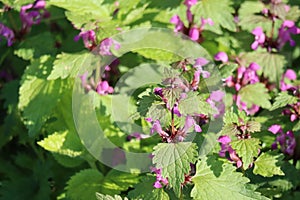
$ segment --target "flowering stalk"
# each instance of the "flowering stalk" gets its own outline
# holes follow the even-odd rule
[[[191,7],[197,3],[197,0],[185,0],[184,4],[187,8],[186,12],[186,16],[188,21],[188,26],[186,27],[183,22],[178,15],[174,15],[170,20],[171,23],[175,25],[174,32],[181,32],[184,34],[189,36],[191,40],[196,41],[199,43],[203,42],[204,38],[203,40],[202,32],[204,31],[205,24],[206,26],[207,24],[211,26],[214,24],[212,20],[209,18],[207,19],[201,18],[201,22],[200,26],[196,24],[195,20],[195,16],[193,15],[191,11]]]

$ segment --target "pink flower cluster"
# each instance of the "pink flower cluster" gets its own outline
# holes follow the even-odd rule
[[[225,85],[229,87],[233,88],[238,92],[242,88],[250,84],[254,84],[258,82],[260,82],[259,76],[258,76],[257,72],[260,68],[260,66],[254,62],[252,62],[248,67],[242,66],[238,67],[236,76],[229,76],[229,77],[225,79]],[[242,101],[241,102],[241,97],[238,95],[234,95],[233,98],[240,110],[244,110],[247,114],[253,115],[254,114],[259,110],[259,106],[258,106],[254,104],[250,107],[248,107],[246,103]],[[224,52],[218,52],[214,57],[215,61],[220,61],[223,63],[227,63],[228,61],[228,57],[226,53]]]
[[[276,134],[277,135],[276,140],[272,145],[272,149],[276,149],[280,148],[282,152],[289,155],[293,155],[296,145],[296,141],[293,132],[289,130],[285,134],[280,125],[275,124],[275,125],[270,126],[268,130],[274,134]]]
[[[88,79],[88,74],[87,72],[80,76],[82,86],[87,92],[91,90],[95,90],[98,94],[103,95],[110,94],[114,92],[114,90],[109,84],[106,80],[101,80],[97,83],[96,84],[93,78]]]
[[[38,24],[40,23],[42,19],[47,18],[51,15],[50,14],[45,8],[46,4],[46,1],[42,0],[38,0],[33,3],[34,4],[29,4],[21,7],[20,13],[20,17],[22,22],[22,31],[25,33],[29,32],[29,31],[32,26],[33,25]]]
[[[87,49],[92,50],[95,46],[96,48],[96,36],[94,31],[92,30],[87,30],[89,31],[80,30],[82,31],[78,34],[80,35],[75,36],[74,39],[75,41],[79,41],[80,38],[82,38],[84,45]]]
[[[4,25],[5,24],[0,23],[0,35],[1,35],[6,38],[7,42],[7,46],[11,46],[13,44],[15,36],[13,31],[9,28]],[[1,41],[1,37],[0,39]]]
[[[296,27],[295,22],[290,20],[285,20],[282,24],[278,31],[278,35],[276,39],[272,38],[273,36],[270,37],[266,36],[266,35],[261,27],[257,27],[253,29],[252,33],[255,37],[255,41],[251,44],[251,49],[256,50],[260,45],[260,47],[265,48],[270,52],[271,52],[273,48],[279,50],[288,42],[289,42],[290,46],[295,46],[295,42],[292,38],[291,35],[300,34],[300,28]]]
[[[194,20],[194,16],[191,11],[191,7],[197,3],[197,0],[185,0],[184,5],[186,5],[187,8],[186,15],[188,22],[188,26],[186,27],[183,22],[178,15],[174,15],[170,20],[171,23],[175,25],[174,33],[175,32],[181,32],[187,35],[191,38],[191,40],[200,42],[202,41],[201,34],[203,31],[206,24],[207,26],[207,24],[212,26],[214,24],[212,20],[209,18],[207,19],[201,18],[201,22],[200,26],[195,23]]]
[[[153,167],[153,168],[150,170],[156,174],[156,180],[154,184],[152,185],[156,188],[161,188],[166,185],[168,185],[168,180],[167,178],[163,178],[161,174],[161,169],[158,169]]]

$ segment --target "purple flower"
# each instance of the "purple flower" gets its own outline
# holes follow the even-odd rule
[[[214,118],[218,118],[219,117],[225,113],[225,105],[223,101],[222,100],[225,94],[223,91],[219,90],[215,91],[213,91],[210,95],[210,97],[206,100],[216,112],[217,113],[213,115]]]
[[[229,155],[228,160],[234,163],[236,163],[236,164],[239,169],[242,165],[243,164],[241,160],[236,153],[234,149],[233,150],[230,144],[231,140],[231,138],[229,136],[225,135],[219,137],[218,142],[219,142],[221,146],[221,150],[219,152],[219,156],[222,157],[226,157],[226,154],[228,151]]]
[[[96,36],[94,31],[92,30],[85,31],[81,30],[81,31],[78,35],[73,38],[75,39],[73,40],[78,41],[81,37],[84,43],[84,46],[89,49],[91,49],[96,46]]]
[[[13,31],[12,30],[1,23],[0,24],[0,35],[1,35],[6,38],[7,42],[7,46],[11,46],[13,43],[15,36]],[[1,37],[0,40],[1,42]]]
[[[168,180],[167,178],[163,178],[161,174],[161,169],[158,169],[153,167],[151,170],[152,172],[156,173],[156,180],[154,184],[152,185],[156,188],[162,188],[163,186],[164,185],[168,185]]]
[[[43,0],[38,0],[34,2],[36,3],[26,5],[21,7],[20,13],[20,17],[22,22],[22,29],[26,32],[28,32],[32,25],[40,23],[42,19],[47,18],[51,15],[50,14],[45,8],[46,2]]]
[[[260,107],[259,106],[254,104],[250,107],[248,107],[246,103],[242,101],[241,102],[241,98],[240,95],[234,95],[234,97],[233,97],[236,102],[236,104],[240,110],[244,110],[247,114],[248,115],[253,115],[257,112],[258,112]]]
[[[184,6],[185,5],[189,8],[194,5],[199,1],[197,0],[185,0],[184,2]]]
[[[200,33],[197,27],[192,27],[189,31],[189,37],[192,39],[190,40],[197,41],[199,39]]]
[[[103,95],[110,94],[108,93],[113,93],[114,91],[112,87],[110,86],[109,85],[107,81],[100,81],[102,82],[98,83],[96,90],[98,94]]]
[[[129,141],[133,139],[134,138],[138,140],[145,139],[145,138],[149,138],[151,136],[147,135],[137,132],[135,132],[127,136],[127,140]]]
[[[248,67],[248,68],[243,67],[245,66],[240,66],[237,70],[237,77],[235,78],[232,76],[231,76],[226,79],[225,80],[226,85],[229,87],[234,87],[236,91],[238,91],[243,87],[249,84],[253,84],[259,82],[259,77],[257,74],[257,70],[261,69],[259,65],[255,63],[251,63]]]
[[[282,132],[282,129],[280,125],[275,124],[273,125],[270,127],[269,127],[268,131],[272,132],[273,134],[277,134],[278,132]]]
[[[285,20],[279,29],[277,43],[278,41],[278,45],[277,48],[280,49],[284,46],[286,42],[289,42],[290,44],[290,46],[295,46],[295,41],[291,38],[291,34],[300,34],[300,30],[299,28],[295,26],[295,22],[290,20]]]
[[[179,32],[183,30],[184,29],[184,25],[179,16],[178,15],[174,15],[170,20],[171,23],[175,25],[174,33],[175,32]]]
[[[254,51],[255,50],[259,47],[257,46],[263,46],[264,42],[265,42],[266,36],[264,33],[262,28],[260,27],[258,27],[256,28],[252,31],[253,36],[254,34],[255,36],[255,40],[252,44],[251,47]]]
[[[228,62],[228,57],[226,53],[224,52],[221,52],[217,53],[214,57],[214,58],[216,61],[220,61],[224,63]]]
[[[196,123],[195,119],[191,116],[187,116],[185,122],[184,126],[181,130],[182,132],[187,133],[190,128],[194,126],[194,130],[197,132],[202,132],[202,130],[200,126]]]
[[[120,44],[116,41],[110,38],[107,38],[103,40],[102,41],[100,45],[100,49],[99,53],[102,55],[112,55],[111,51],[110,50],[111,46],[115,45],[114,46],[115,50],[118,50],[120,48]]]
[[[290,69],[289,69],[285,72],[286,73],[282,75],[282,77],[280,81],[280,87],[281,91],[285,91],[290,90],[288,89],[295,87],[291,84],[287,82],[289,82],[297,79],[297,76],[294,70]]]
[[[200,29],[203,30],[205,25],[207,25],[207,24],[211,26],[215,25],[214,24],[213,20],[210,18],[204,19],[206,18],[201,18],[201,24]]]
[[[268,130],[274,134],[277,134],[276,141],[271,145],[272,149],[277,149],[279,145],[281,150],[281,151],[286,154],[289,155],[293,155],[296,145],[296,140],[292,131],[287,131],[285,134],[280,125],[274,124],[276,125],[272,125]]]
[[[151,134],[155,133],[155,132],[159,134],[162,138],[166,138],[169,137],[168,133],[167,133],[164,131],[163,131],[159,120],[158,120],[154,121],[154,122],[150,131]]]
[[[184,5],[188,6],[187,7],[186,15],[189,22],[190,23],[194,22],[193,21],[193,16],[191,12],[190,8],[197,3],[197,0],[185,0]]]

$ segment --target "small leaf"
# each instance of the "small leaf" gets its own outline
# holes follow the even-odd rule
[[[270,98],[269,94],[267,93],[268,91],[264,84],[260,83],[255,83],[257,84],[251,84],[244,87],[239,91],[238,95],[240,95],[242,101],[248,104],[246,105],[249,107],[254,104],[260,106],[264,108],[270,108],[271,106],[271,104],[269,100]]]
[[[299,131],[300,129],[300,121],[298,121],[294,126],[292,130],[295,131]]]
[[[286,92],[281,92],[281,94],[280,92],[276,98],[275,97],[275,101],[274,103],[270,109],[271,111],[279,108],[284,107],[289,104],[293,104],[297,102],[298,100],[298,98],[294,96],[290,95]]]
[[[111,195],[106,195],[96,192],[96,196],[97,200],[127,200],[129,199],[125,197],[124,199],[120,196],[119,195],[109,196]]]
[[[243,162],[243,168],[246,169],[250,166],[249,165],[253,162],[254,157],[257,157],[259,152],[260,146],[260,140],[256,138],[250,138],[248,139],[243,139],[235,141],[234,141],[230,143],[233,149],[235,150],[239,157],[241,157]]]
[[[248,121],[246,127],[247,125],[247,128],[248,132],[252,133],[261,131],[261,124],[259,122],[253,121]]]
[[[189,142],[183,142],[179,143],[160,143],[154,147],[153,158],[153,162],[158,169],[162,169],[162,175],[164,178],[168,178],[169,186],[173,188],[176,195],[180,196],[181,183],[183,183],[185,179],[185,175],[189,173],[190,169],[190,163],[195,163],[197,158],[197,148],[196,144]]]
[[[170,199],[168,194],[165,192],[163,188],[156,189],[153,185],[155,181],[155,177],[153,176],[147,176],[143,178],[140,183],[139,183],[134,186],[134,190],[132,190],[128,193],[128,197],[133,200],[141,200],[139,199],[147,200],[160,199],[164,200],[168,200]]]
[[[264,153],[264,151],[256,160],[254,163],[254,168],[253,172],[254,174],[258,174],[265,177],[271,177],[275,175],[285,175],[284,173],[277,164],[281,159],[282,161],[282,156],[280,155],[276,155],[266,152],[268,153]]]
[[[66,186],[67,192],[67,196],[72,199],[83,199],[81,200],[90,199],[95,199],[95,196],[96,192],[100,191],[102,183],[101,180],[103,179],[103,175],[97,170],[93,169],[85,169],[72,176],[70,180],[67,183],[67,188]]]
[[[207,115],[213,113],[213,111],[211,107],[203,98],[199,96],[194,93],[188,93],[188,97],[179,102],[179,110],[181,113],[182,114],[188,115],[199,114],[203,114]]]
[[[49,136],[43,140],[36,143],[45,149],[52,152],[58,152],[62,147],[65,140],[66,134],[67,136],[67,131],[60,133],[56,132]]]
[[[222,64],[219,66],[219,70],[222,78],[227,78],[232,75],[234,71],[238,68],[238,64],[234,63],[230,63],[228,64]]]

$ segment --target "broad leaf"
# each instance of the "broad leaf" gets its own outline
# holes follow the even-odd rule
[[[250,166],[249,165],[253,162],[254,157],[257,157],[259,152],[260,147],[260,143],[259,139],[255,138],[251,138],[247,139],[243,139],[235,141],[234,141],[230,143],[233,149],[235,150],[239,157],[241,157],[243,162],[243,168],[246,169]]]
[[[169,200],[169,196],[168,195],[164,190],[163,188],[158,189],[154,188],[153,183],[154,185],[155,179],[155,177],[146,176],[148,177],[144,177],[139,183],[134,186],[134,190],[133,190],[128,193],[128,197],[131,199],[135,200],[140,199],[147,200],[158,199]]]
[[[271,177],[275,175],[284,175],[284,172],[281,170],[278,162],[282,159],[282,156],[280,155],[276,155],[266,152],[268,153],[264,153],[264,151],[256,160],[254,163],[254,168],[253,172],[254,174],[258,174],[265,177]]]
[[[243,58],[246,62],[246,64],[251,64],[249,63],[254,62],[256,63],[262,67],[262,73],[263,73],[265,77],[269,78],[270,81],[273,82],[279,83],[279,79],[280,80],[284,70],[284,68],[287,62],[285,57],[282,55],[273,53],[261,52],[253,52],[243,55]]]
[[[238,95],[240,95],[242,101],[246,103],[247,103],[248,107],[250,107],[254,104],[260,106],[264,108],[270,108],[271,106],[270,100],[269,102],[270,97],[268,93],[267,88],[265,88],[265,85],[261,83],[257,83],[255,84],[251,84],[244,87],[239,91]]]
[[[93,169],[86,169],[79,172],[73,176],[71,178],[67,183],[67,187],[66,188],[67,192],[67,196],[71,199],[83,199],[81,200],[90,199],[95,199],[95,194],[101,190],[102,184],[101,180],[103,179],[103,175],[97,170]]]
[[[164,178],[168,178],[169,186],[173,188],[176,195],[179,196],[180,194],[181,183],[183,183],[185,179],[185,175],[189,173],[190,169],[190,163],[195,163],[197,156],[197,148],[196,144],[189,142],[182,142],[180,143],[160,143],[154,147],[153,158],[153,162],[158,169],[162,169],[162,175]]]
[[[234,18],[233,16],[234,10],[231,6],[231,1],[229,0],[224,0],[220,1],[216,0],[202,0],[192,8],[192,10],[196,17],[200,19],[200,17],[206,18],[210,18],[212,19],[214,23],[214,27],[216,27],[218,31],[218,33],[222,33],[221,27],[225,28],[231,31],[236,31],[236,27],[234,22]]]
[[[189,93],[187,97],[181,101],[180,100],[179,106],[179,110],[181,113],[182,114],[186,115],[201,114],[199,113],[207,115],[213,113],[213,111],[210,105],[202,97],[198,96],[194,93]]]
[[[84,66],[87,71],[90,64],[91,64],[91,60],[92,56],[91,53],[86,52],[82,52],[80,53],[72,54],[64,53],[57,55],[55,62],[54,60],[54,65],[53,69],[51,73],[48,77],[48,80],[58,79],[59,78],[64,79],[68,77],[78,77],[76,76],[81,75],[85,72],[83,68]]]
[[[52,60],[49,56],[44,56],[39,59],[32,61],[31,65],[27,67],[23,76],[21,86],[19,92],[19,102],[18,106],[21,111],[23,111],[23,117],[26,125],[29,130],[29,136],[35,136],[49,117],[60,98],[65,86],[65,82],[60,80],[56,80],[48,81],[46,78],[51,70]]]
[[[128,200],[129,199],[125,197],[124,199],[120,196],[118,195],[111,196],[109,195],[105,195],[97,192],[96,195],[97,200]]]
[[[209,158],[205,158],[197,163],[196,168],[196,175],[191,179],[195,185],[191,192],[192,197],[197,200],[215,200],[224,199],[239,200],[262,199],[267,199],[256,192],[247,188],[247,183],[251,181],[248,178],[244,177],[242,173],[236,172],[236,168],[230,164],[223,163],[216,160],[216,157]]]

